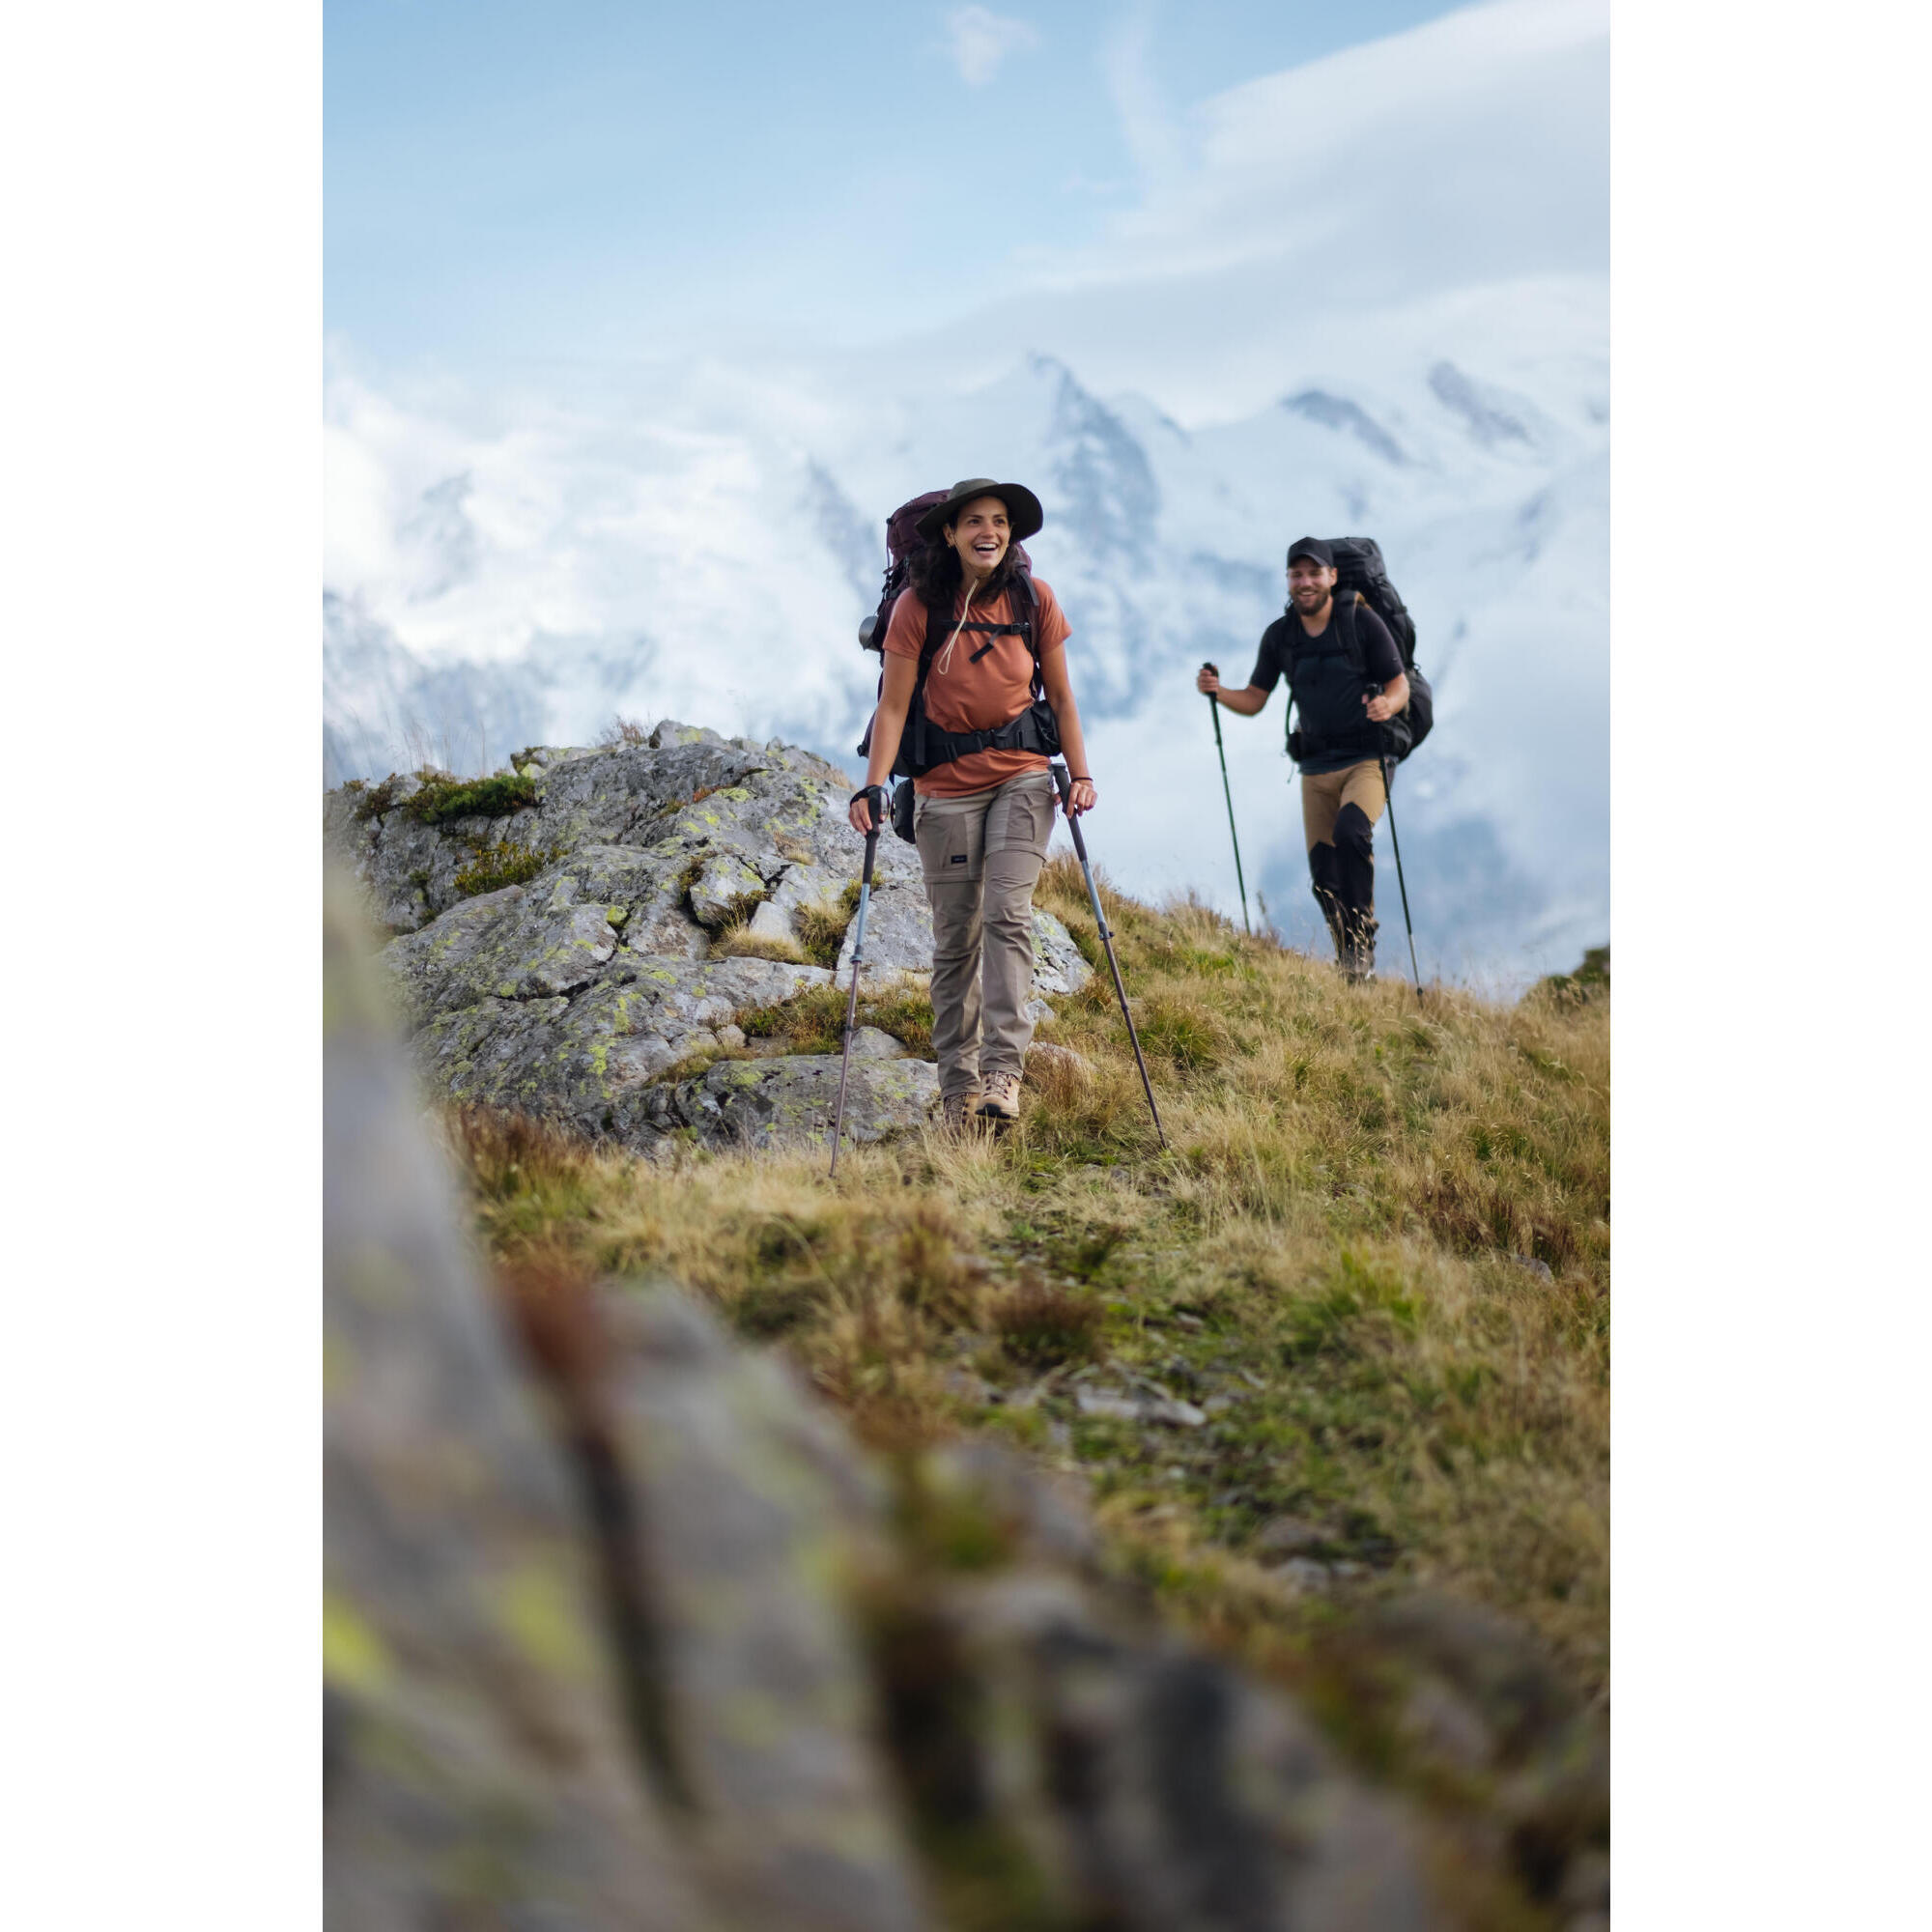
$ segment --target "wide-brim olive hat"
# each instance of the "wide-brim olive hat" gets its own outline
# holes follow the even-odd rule
[[[946,525],[955,521],[964,505],[983,496],[998,497],[1007,506],[1010,524],[1010,540],[1016,543],[1036,534],[1043,526],[1043,512],[1037,496],[1023,486],[981,477],[964,479],[954,485],[945,499],[922,516],[917,526],[923,538],[936,539]]]

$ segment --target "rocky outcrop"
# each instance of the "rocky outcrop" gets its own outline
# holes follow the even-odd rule
[[[1114,1926],[1124,1932],[1398,1932],[1435,1925],[1409,1814],[1352,1776],[1289,1697],[1162,1634],[1105,1578],[1081,1500],[1007,1449],[976,1442],[880,1463],[862,1455],[776,1357],[745,1351],[674,1285],[590,1287],[564,1276],[493,1285],[460,1237],[452,1188],[428,1146],[418,1103],[338,901],[326,946],[326,1907],[329,1922],[378,1932],[431,1925],[897,1932],[964,1925]]]
[[[377,919],[394,936],[384,956],[410,1020],[416,1065],[440,1093],[563,1120],[576,1129],[658,1154],[683,1142],[768,1147],[820,1135],[829,1127],[825,1071],[812,1055],[710,1068],[695,1063],[750,1052],[733,1017],[832,981],[827,966],[805,963],[807,942],[829,951],[858,869],[861,845],[844,819],[848,779],[813,754],[774,741],[762,747],[667,720],[637,743],[590,749],[529,749],[493,778],[464,782],[423,773],[328,792],[324,809],[327,845],[362,882]],[[932,926],[914,851],[890,836],[880,839],[867,930],[865,980],[879,986],[931,971]],[[856,1079],[847,1113],[857,1139],[918,1125],[937,1091],[933,1067],[911,1063]],[[1035,914],[1036,1018],[1092,972],[1058,920]],[[739,928],[792,959],[719,954],[720,934]],[[837,971],[849,977],[856,932],[847,924]]]
[[[695,1141],[767,1149],[812,1140],[829,1141],[841,1069],[838,1056],[812,1055],[724,1061],[683,1082],[648,1089],[649,1124],[661,1134],[684,1133]],[[853,1142],[872,1141],[919,1124],[930,1115],[938,1096],[936,1065],[917,1059],[881,1057],[870,1041],[863,1054],[856,1036],[845,1102],[844,1134]],[[864,1028],[877,1039],[891,1037]]]
[[[809,753],[773,741],[764,747],[665,720],[639,744],[585,749],[532,748],[498,777],[521,784],[440,786],[408,775],[372,786],[346,785],[327,795],[325,825],[327,840],[368,886],[378,920],[394,931],[419,930],[464,899],[456,876],[481,848],[505,843],[538,860],[556,856],[578,878],[583,894],[677,914],[696,944],[740,901],[780,895],[794,870],[847,881],[856,877],[859,843],[843,817],[850,785],[844,774]],[[920,868],[911,848],[889,837],[880,840],[877,878],[917,882]],[[439,817],[427,824],[417,812],[427,787]],[[620,868],[601,886],[599,865]]]

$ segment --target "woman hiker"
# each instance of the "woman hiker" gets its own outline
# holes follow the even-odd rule
[[[1034,1029],[1026,1013],[1033,982],[1032,895],[1046,853],[1057,796],[1047,755],[1058,749],[1069,762],[1071,814],[1091,810],[1097,802],[1064,651],[1070,628],[1049,585],[1028,576],[1014,549],[1044,525],[1039,501],[1023,486],[974,477],[958,484],[919,522],[923,542],[909,563],[910,585],[895,602],[883,649],[883,686],[874,719],[865,784],[853,797],[847,813],[855,831],[869,832],[911,716],[916,841],[933,919],[934,959],[930,989],[943,1121],[958,1130],[976,1114],[1000,1125],[1016,1120],[1024,1058]]]

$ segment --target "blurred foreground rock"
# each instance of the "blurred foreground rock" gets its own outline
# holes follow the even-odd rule
[[[326,1901],[328,1924],[364,1932],[440,1924],[692,1927],[711,1924],[641,1776],[569,1464],[547,1429],[465,1243],[452,1180],[423,1135],[418,1104],[352,912],[335,888],[326,932],[325,1459],[326,1505],[325,1690]]]
[[[864,846],[845,820],[848,779],[813,754],[774,741],[761,747],[665,720],[640,742],[585,750],[527,749],[497,778],[464,784],[417,775],[342,786],[325,797],[325,845],[361,882],[377,921],[395,936],[386,952],[425,1080],[450,1095],[561,1119],[578,1131],[659,1153],[678,1143],[793,1145],[822,1132],[815,1106],[789,1094],[770,1107],[747,1106],[737,1087],[659,1091],[678,1063],[720,1051],[735,1012],[774,1005],[833,978],[825,966],[714,953],[721,936],[743,925],[761,943],[796,952],[829,920],[845,920],[844,892],[857,879]],[[864,976],[876,991],[932,968],[931,922],[914,849],[888,834],[878,847]],[[1075,993],[1092,973],[1060,921],[1035,913],[1036,998]],[[887,1082],[860,1138],[899,1130],[926,1117],[909,1074]],[[838,969],[849,977],[854,931],[847,924]]]
[[[346,1928],[772,1928],[1113,1927],[1124,1932],[1396,1932],[1446,1923],[1425,1894],[1413,1820],[1349,1775],[1289,1698],[1162,1634],[1098,1577],[1094,1532],[1078,1500],[1011,1453],[971,1442],[888,1464],[861,1454],[775,1357],[747,1351],[676,1288],[597,1290],[537,1278],[499,1295],[458,1232],[463,1213],[426,1132],[343,892],[332,887],[327,944],[325,1875],[329,1924]]]

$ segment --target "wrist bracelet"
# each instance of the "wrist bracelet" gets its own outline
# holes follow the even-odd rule
[[[1068,774],[1071,782],[1094,782],[1089,775]]]

